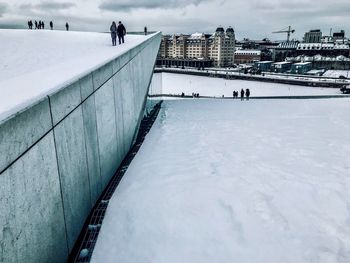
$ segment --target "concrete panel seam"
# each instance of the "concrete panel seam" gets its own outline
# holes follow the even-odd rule
[[[67,227],[65,209],[63,200],[63,196],[61,178],[60,169],[58,159],[56,143],[56,137],[54,128],[52,128],[55,152],[56,161],[57,165],[59,181],[60,192],[61,196],[62,208],[63,212],[65,231],[66,243],[68,254],[70,250],[69,248],[68,239]],[[53,120],[51,108],[51,101],[49,95],[48,97],[49,101],[49,104],[51,119],[53,125]]]
[[[73,112],[78,108],[88,99],[93,95],[105,84],[121,70],[127,65],[140,53],[147,47],[149,46],[149,44],[144,47],[134,56],[122,67],[115,73],[105,82],[99,87],[91,93],[88,97],[81,101],[81,103],[74,108],[64,117],[58,122],[54,125],[53,124],[53,118],[52,121],[52,128],[47,132],[40,138],[35,142],[25,151],[13,161],[2,170],[0,171],[0,175],[4,172],[9,168],[25,154],[39,142],[56,127],[61,123]],[[49,95],[46,97],[48,97],[50,105],[50,114],[52,114],[51,109],[51,103]],[[148,41],[153,40],[155,40],[153,39],[159,35],[155,35],[155,36],[149,39]]]
[[[83,133],[84,139],[85,155],[87,166],[88,168],[89,166],[88,153],[87,154],[87,150],[88,152],[86,143],[85,133]],[[88,170],[87,168],[88,179],[89,191],[90,202],[92,205],[91,192],[90,175],[90,173],[89,168]],[[83,128],[85,124],[85,122],[83,113],[82,111],[82,116]],[[81,86],[80,89],[80,96],[82,96],[81,90]],[[83,111],[83,109],[81,110]]]

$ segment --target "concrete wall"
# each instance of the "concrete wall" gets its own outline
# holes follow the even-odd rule
[[[65,262],[72,249],[87,216],[101,193],[131,146],[144,110],[146,99],[161,36],[157,34],[119,57],[87,75],[76,82],[52,94],[0,124],[0,262]]]

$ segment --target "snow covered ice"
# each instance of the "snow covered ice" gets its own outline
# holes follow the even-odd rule
[[[137,155],[131,164],[110,202],[92,258],[92,262],[121,262],[128,263],[151,262],[237,262],[242,263],[321,262],[350,262],[350,143],[350,132],[349,98],[337,99],[301,100],[253,100],[242,102],[238,100],[176,100],[166,101],[154,125]]]
[[[119,56],[128,50],[144,41],[153,35],[146,36],[126,35],[125,44],[112,47],[110,34],[86,32],[39,30],[12,30],[0,29],[0,90],[1,94],[0,103],[0,121],[12,114],[21,110],[35,101],[74,81],[111,60]]]
[[[160,91],[163,94],[179,95],[183,92],[187,95],[191,95],[193,92],[198,93],[202,96],[207,96],[220,97],[223,95],[226,97],[232,97],[232,93],[234,90],[239,91],[243,88],[244,90],[248,88],[251,90],[251,96],[257,97],[266,96],[302,96],[325,95],[341,95],[339,88],[326,88],[302,86],[272,83],[254,81],[238,80],[230,80],[219,78],[206,77],[168,73],[156,73],[153,82],[155,93],[151,90],[153,94],[158,95]]]

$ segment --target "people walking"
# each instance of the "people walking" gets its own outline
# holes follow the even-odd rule
[[[121,21],[119,21],[117,29],[118,38],[119,42],[119,44],[124,43],[124,37],[126,33],[126,30],[124,26]]]
[[[53,22],[51,20],[49,24],[50,24],[50,29],[53,30]]]
[[[244,100],[244,97],[245,93],[243,89],[241,89],[240,96],[241,96],[241,100]]]
[[[247,88],[245,94],[246,92],[246,96],[247,100],[249,100],[250,94],[250,90],[248,89]]]
[[[144,30],[144,34],[147,35],[147,27],[145,25]]]
[[[66,27],[66,31],[69,31],[69,26],[68,22],[66,22],[65,27]]]
[[[35,29],[38,29],[38,23],[35,19]]]
[[[112,46],[116,46],[117,29],[117,27],[115,21],[113,21],[110,27],[111,36],[112,40]]]
[[[28,23],[28,28],[32,30],[33,26],[33,24],[32,20],[29,20]]]

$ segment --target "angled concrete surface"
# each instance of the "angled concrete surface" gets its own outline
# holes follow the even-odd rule
[[[160,42],[161,35],[159,33],[147,38],[144,42],[82,77],[76,81],[38,101],[31,106],[0,123],[0,262],[66,262],[88,214],[131,146],[146,104],[146,96]]]
[[[15,117],[0,124],[0,172],[2,171],[28,149],[43,136],[48,132],[51,126],[51,121],[48,98],[47,98],[40,102],[39,102],[31,108],[23,112],[18,113]]]
[[[116,126],[115,107],[114,103],[113,82],[112,80],[109,80],[104,86],[95,93],[96,112],[97,124],[98,141],[100,157],[101,174],[102,180],[102,185],[105,187],[116,170],[119,164],[116,161],[117,151],[116,136],[117,130]]]
[[[38,143],[34,146],[20,159],[0,176],[0,262],[63,262],[62,259],[68,255],[65,227],[59,180],[54,143],[53,133],[51,132]]]
[[[91,199],[91,206],[92,208],[99,197],[102,191],[102,185],[100,169],[100,157],[98,144],[97,125],[95,99],[94,95],[86,100],[82,105],[84,131],[87,160],[89,178]]]
[[[62,194],[67,231],[68,245],[70,250],[72,249],[77,238],[84,223],[81,219],[87,217],[90,211],[91,205],[90,184],[87,163],[87,158],[85,145],[84,126],[81,106],[79,107],[54,128],[55,143],[57,154],[58,169],[60,177]]]

